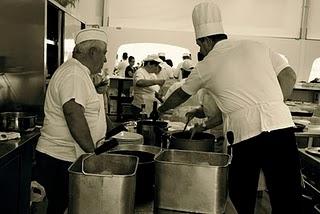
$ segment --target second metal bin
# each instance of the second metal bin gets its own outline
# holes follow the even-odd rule
[[[155,203],[155,207],[159,209],[163,209],[188,212],[205,213],[224,213],[227,200],[227,181],[228,167],[231,158],[228,154],[205,152],[201,152],[182,150],[165,150],[155,157],[155,166],[156,178],[155,182],[156,186]]]

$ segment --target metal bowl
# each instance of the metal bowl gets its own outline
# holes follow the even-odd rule
[[[32,131],[35,129],[36,121],[36,115],[32,113],[24,112],[1,112],[0,115],[0,130],[3,131],[8,131],[25,132]]]

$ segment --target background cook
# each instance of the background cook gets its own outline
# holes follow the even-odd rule
[[[135,72],[133,78],[133,95],[134,99],[133,99],[132,103],[134,107],[133,112],[137,115],[141,110],[141,104],[145,104],[145,110],[148,115],[152,112],[153,101],[157,101],[156,96],[155,98],[155,93],[159,91],[160,87],[164,84],[165,80],[157,78],[156,74],[158,74],[161,70],[160,64],[162,61],[157,55],[153,54],[148,56],[144,60],[144,65]]]

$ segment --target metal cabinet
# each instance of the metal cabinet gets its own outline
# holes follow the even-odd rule
[[[61,6],[53,0],[24,1],[8,0],[0,0],[0,26],[3,30],[0,35],[0,111],[27,111],[42,112],[45,94],[45,88],[47,76],[51,76],[57,67],[64,62],[64,56],[68,47],[65,40],[69,39],[73,32],[85,27],[83,22],[67,12],[64,7]]]

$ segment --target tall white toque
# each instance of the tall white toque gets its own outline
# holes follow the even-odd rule
[[[107,35],[105,31],[101,29],[97,28],[87,28],[89,29],[84,29],[78,32],[75,38],[75,44],[78,44],[85,41],[90,40],[99,40],[107,43]]]
[[[198,4],[194,7],[192,15],[193,25],[194,26],[196,39],[212,35],[220,34],[224,34],[220,10],[217,4],[216,5],[213,1],[203,2]]]

